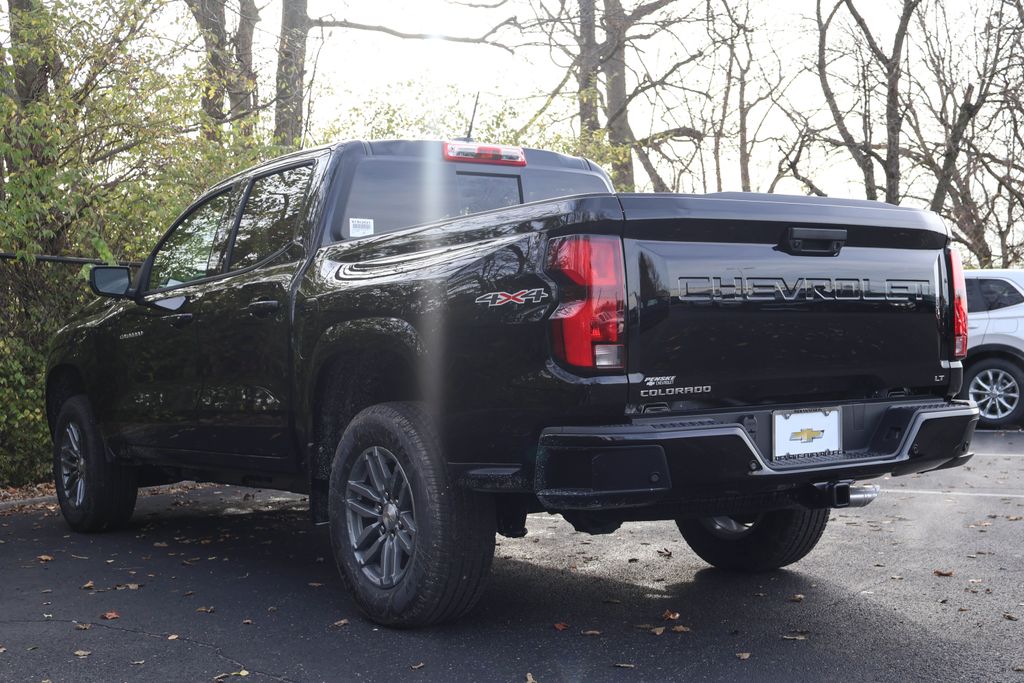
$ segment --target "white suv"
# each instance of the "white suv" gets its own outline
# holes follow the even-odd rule
[[[1024,270],[980,270],[965,272],[968,300],[968,330],[969,344],[965,367],[962,397],[974,400],[979,406],[982,424],[991,427],[1017,426],[1024,422],[1024,401],[1021,396],[1024,385]]]

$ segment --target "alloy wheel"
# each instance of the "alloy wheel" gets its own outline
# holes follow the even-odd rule
[[[349,540],[356,559],[366,577],[378,587],[391,588],[398,584],[410,565],[415,549],[417,526],[416,526],[412,493],[405,473],[397,458],[388,449],[377,446],[365,449],[358,457],[350,472],[345,491]]]
[[[984,370],[974,377],[969,388],[969,398],[977,403],[982,417],[989,420],[998,420],[1006,418],[1017,408],[1020,397],[1020,389],[1016,380],[1010,373],[998,368]]]
[[[80,508],[84,500],[85,495],[86,465],[81,442],[82,437],[80,427],[73,421],[69,421],[66,426],[61,442],[60,451],[61,486],[67,502],[76,508]]]

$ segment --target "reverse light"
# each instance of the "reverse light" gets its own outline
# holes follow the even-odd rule
[[[953,351],[955,359],[963,359],[967,356],[968,336],[968,320],[966,286],[961,257],[958,250],[950,248],[949,252],[950,270],[953,289]]]
[[[443,159],[451,161],[471,162],[515,166],[526,166],[525,154],[522,147],[476,143],[472,142],[450,141],[443,143]]]
[[[556,357],[570,366],[593,369],[612,369],[625,367],[625,270],[621,240],[616,236],[596,235],[575,235],[553,239],[548,243],[547,270],[559,283],[560,303],[551,317],[553,348]]]

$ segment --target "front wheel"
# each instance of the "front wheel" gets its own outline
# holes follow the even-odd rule
[[[362,611],[379,624],[400,627],[415,627],[452,620],[470,611],[481,595],[495,549],[495,510],[491,497],[452,484],[430,418],[414,403],[390,403],[373,406],[360,412],[347,427],[335,453],[331,474],[329,500],[330,533],[334,557],[343,579]]]
[[[830,509],[801,509],[773,510],[749,516],[723,516],[679,519],[677,525],[684,539],[696,554],[714,567],[745,572],[761,572],[773,570],[796,562],[808,554],[819,541],[829,518]]]
[[[81,395],[68,398],[62,406],[56,422],[54,434],[53,471],[58,501],[64,518],[73,531],[93,532],[123,526],[131,517],[136,504],[138,488],[134,469],[109,460],[104,443],[87,398]]]

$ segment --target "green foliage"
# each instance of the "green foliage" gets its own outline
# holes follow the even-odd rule
[[[49,441],[43,410],[43,377],[48,339],[86,297],[82,279],[88,269],[32,263],[31,254],[88,255],[106,260],[141,260],[174,218],[197,194],[215,181],[280,152],[262,133],[243,131],[241,121],[214,140],[204,138],[200,98],[204,88],[202,66],[193,62],[188,41],[175,42],[170,35],[189,35],[195,28],[181,25],[180,5],[170,0],[116,0],[99,4],[92,0],[18,1],[7,18],[10,39],[0,46],[0,249],[25,255],[25,262],[0,262],[0,485],[20,485],[46,476]]]
[[[42,480],[49,476],[49,436],[45,420],[42,384],[37,372],[33,374],[33,369],[40,368],[40,354],[17,338],[0,338],[0,405],[5,406],[0,413],[0,486],[14,485]]]

